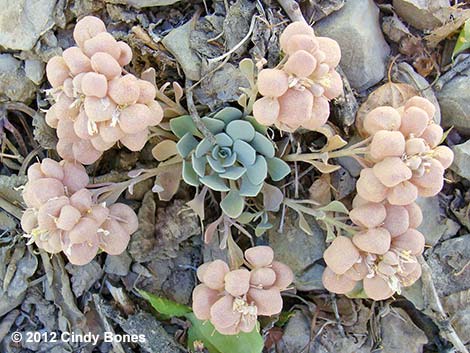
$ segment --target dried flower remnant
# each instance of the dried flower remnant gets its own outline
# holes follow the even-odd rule
[[[259,246],[245,250],[245,257],[248,268],[242,268],[230,270],[228,265],[223,261],[217,260],[201,265],[196,273],[201,283],[193,290],[193,312],[199,320],[209,320],[220,334],[233,335],[241,332],[251,332],[255,328],[258,316],[272,316],[280,313],[282,309],[282,302],[281,291],[286,290],[293,280],[294,275],[288,266],[274,260],[273,250],[267,246]]]
[[[317,129],[326,123],[329,116],[329,100],[338,97],[342,92],[343,84],[340,76],[335,69],[338,65],[341,58],[341,53],[338,43],[332,39],[324,37],[316,37],[312,28],[303,22],[294,22],[285,29],[280,38],[280,46],[286,56],[280,65],[273,69],[264,69],[259,72],[257,83],[258,91],[263,97],[257,100],[253,106],[253,114],[259,123],[270,126],[274,124],[281,130],[291,132],[301,127],[311,130]]]
[[[123,74],[122,66],[128,65],[132,58],[131,48],[125,42],[117,41],[107,32],[104,24],[99,18],[88,16],[78,21],[72,35],[78,45],[64,50],[63,55],[50,58],[46,68],[47,77],[52,86],[51,93],[55,102],[46,114],[46,123],[57,130],[58,139],[57,150],[62,159],[77,161],[84,164],[92,164],[107,150],[114,146],[118,141],[133,151],[141,150],[147,141],[149,127],[159,124],[163,117],[163,110],[155,99],[156,89],[151,83],[137,78],[131,74]]]
[[[138,223],[136,214],[130,207],[121,203],[117,203],[108,207],[104,204],[96,204],[93,200],[92,193],[87,188],[89,178],[84,167],[76,162],[64,161],[59,162],[46,158],[42,162],[31,165],[28,170],[28,182],[24,185],[23,198],[27,208],[22,217],[21,224],[26,236],[40,248],[51,254],[63,251],[71,263],[77,265],[83,265],[89,263],[96,255],[100,249],[111,255],[117,255],[123,252],[126,248],[130,239],[130,235],[137,230]]]

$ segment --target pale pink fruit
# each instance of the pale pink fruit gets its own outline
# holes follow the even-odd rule
[[[222,290],[224,287],[224,279],[225,275],[229,272],[229,268],[227,264],[223,261],[219,260],[216,260],[205,264],[198,269],[197,274],[199,280],[210,288],[216,290]]]
[[[422,153],[427,152],[428,148],[426,145],[425,140],[421,138],[411,138],[406,141],[405,151],[408,156],[416,155]]]
[[[390,189],[387,198],[388,202],[393,205],[399,205],[404,206],[409,204],[413,202],[417,199],[419,190],[414,184],[409,181],[404,181]]]
[[[56,112],[56,105],[54,104],[48,109],[45,116],[45,120],[48,126],[52,127],[53,128],[57,128],[58,123],[59,119]]]
[[[77,117],[74,123],[73,124],[73,128],[74,132],[79,138],[89,140],[92,136],[91,134],[90,136],[89,125],[89,119],[87,115],[86,114],[85,110],[82,110]]]
[[[427,112],[429,119],[431,119],[434,117],[436,109],[434,105],[428,100],[424,98],[418,96],[414,96],[408,100],[404,106],[405,110],[412,106],[420,108]]]
[[[330,67],[327,64],[323,63],[319,63],[321,64],[317,64],[317,66],[314,72],[312,73],[311,78],[318,80],[320,80],[324,78],[330,71]]]
[[[59,120],[56,131],[58,138],[68,142],[75,142],[79,141],[79,140],[78,136],[74,133],[73,124],[73,120],[63,119]]]
[[[119,125],[123,132],[127,134],[134,134],[142,131],[146,129],[148,125],[147,124],[151,119],[151,111],[146,105],[142,104],[133,104],[121,110],[119,118]]]
[[[260,95],[271,97],[279,97],[286,93],[288,89],[288,75],[283,71],[276,69],[264,69],[259,72],[258,77],[257,84]]]
[[[269,126],[275,123],[278,118],[280,110],[280,106],[279,102],[277,98],[266,97],[262,97],[254,102],[253,107],[253,115],[259,123],[264,125]]]
[[[370,145],[370,154],[373,159],[378,161],[382,160],[387,157],[401,157],[405,151],[405,139],[402,133],[398,131],[393,131],[381,130],[374,135]]]
[[[412,285],[420,278],[422,273],[422,269],[420,265],[418,263],[417,265],[412,272],[408,274],[405,278],[403,278],[401,282],[404,287],[407,287]]]
[[[409,224],[410,228],[415,228],[419,227],[422,222],[423,218],[422,212],[420,207],[415,203],[412,203],[403,207],[407,208],[406,209],[408,213],[409,217]]]
[[[199,320],[210,320],[210,309],[215,302],[219,299],[219,295],[217,291],[211,289],[204,284],[198,284],[194,289],[192,295],[192,308],[195,315]]]
[[[391,297],[394,293],[388,284],[383,278],[378,276],[375,276],[371,278],[364,278],[363,283],[364,290],[368,297],[374,300],[383,300]]]
[[[116,203],[110,206],[109,205],[110,214],[126,229],[127,233],[131,234],[138,230],[138,220],[137,216],[133,210],[128,206],[122,203]]]
[[[105,205],[101,204],[96,205],[95,203],[88,212],[87,216],[93,219],[100,226],[107,220],[109,219],[110,211]]]
[[[373,228],[377,227],[383,223],[387,215],[386,210],[383,204],[377,203],[368,203],[361,206],[356,207],[351,210],[349,215],[352,222],[359,226],[366,228]]]
[[[424,251],[425,241],[423,234],[416,230],[410,228],[404,233],[399,236],[392,239],[392,245],[397,248],[407,251],[411,252],[411,254],[415,255],[419,255]]]
[[[278,288],[273,287],[269,289],[263,289],[251,288],[248,293],[248,298],[256,304],[258,315],[269,316],[279,314],[282,310],[283,301],[280,292]]]
[[[106,27],[102,20],[96,17],[92,16],[86,16],[76,23],[73,33],[73,37],[75,41],[79,46],[83,46],[83,43],[87,40],[93,37],[102,32],[106,32]]]
[[[38,221],[36,211],[33,209],[29,208],[24,211],[24,212],[21,219],[21,226],[24,231],[28,234],[32,232],[32,230],[38,226]]]
[[[288,59],[283,68],[287,72],[291,74],[295,75],[299,77],[307,77],[311,75],[316,68],[317,62],[314,56],[308,52],[304,50],[299,50],[291,55]]]
[[[281,48],[282,50],[286,51],[287,44],[294,35],[302,34],[314,37],[314,30],[307,24],[303,22],[299,21],[290,24],[285,28],[281,35],[279,39]]]
[[[325,261],[329,268],[338,274],[343,274],[349,269],[356,263],[360,256],[359,251],[350,239],[344,236],[337,236],[331,244],[325,251],[323,255]]]
[[[75,95],[73,83],[73,79],[72,78],[68,78],[64,81],[63,85],[62,90],[65,95],[71,98],[73,98]]]
[[[131,61],[133,56],[132,51],[130,47],[127,43],[120,41],[117,42],[117,43],[121,51],[120,50],[120,55],[118,61],[121,66],[123,66],[128,65]]]
[[[244,254],[246,259],[253,268],[267,267],[271,264],[274,258],[274,253],[271,247],[267,246],[258,246],[247,249]]]
[[[411,179],[412,175],[411,171],[402,160],[398,157],[387,157],[380,162],[374,165],[373,170],[374,174],[380,181],[384,185],[388,187],[392,187],[397,185],[403,181]]]
[[[99,133],[103,141],[111,143],[112,142],[113,144],[125,136],[125,134],[122,130],[118,125],[113,126],[108,123],[110,122],[104,122],[99,124]]]
[[[250,272],[246,269],[239,269],[228,272],[224,278],[225,286],[225,290],[230,294],[235,297],[242,296],[247,293],[250,287]]]
[[[143,80],[138,80],[137,83],[139,87],[140,91],[139,98],[138,97],[137,103],[148,104],[153,101],[154,101],[156,93],[156,89],[154,85],[151,83],[147,81]]]
[[[75,244],[70,244],[64,251],[67,257],[72,264],[80,266],[85,265],[92,261],[96,255],[98,250],[98,245],[96,241],[87,241],[87,242]]]
[[[115,103],[107,97],[102,98],[92,97],[86,97],[84,101],[84,107],[86,114],[91,120],[95,122],[108,121],[113,118],[113,114],[117,114],[117,107]]]
[[[398,236],[406,231],[410,227],[409,220],[409,213],[405,207],[387,204],[385,205],[386,213],[386,217],[384,222],[383,227],[388,230],[392,237]]]
[[[304,50],[310,53],[314,53],[319,47],[319,42],[317,38],[310,35],[298,34],[292,36],[286,45],[284,50],[288,55],[292,55],[296,52],[300,50]]]
[[[70,203],[71,205],[82,213],[85,213],[89,211],[92,205],[92,193],[87,189],[83,188],[73,193],[73,194],[70,198]]]
[[[81,88],[83,93],[87,96],[91,96],[99,98],[103,98],[106,96],[108,88],[107,78],[103,75],[98,73],[93,72],[89,72],[83,75],[81,82]]]
[[[139,98],[140,90],[138,82],[136,77],[130,74],[124,76],[110,81],[108,93],[111,98],[119,105],[128,105],[135,104]]]
[[[275,283],[276,279],[276,273],[273,269],[269,268],[257,268],[251,271],[250,284],[254,285],[254,286],[263,288],[272,286]]]
[[[41,162],[40,166],[41,172],[44,177],[53,178],[58,180],[62,180],[64,177],[64,172],[62,167],[58,162],[54,160],[49,158],[44,158]]]
[[[400,131],[407,137],[411,135],[417,137],[421,136],[421,135],[428,125],[429,119],[427,112],[420,108],[413,106],[411,106],[404,111],[401,121]]]
[[[443,130],[441,126],[437,124],[432,124],[426,127],[426,128],[421,135],[421,139],[422,137],[429,145],[432,148],[436,147],[441,142],[443,135]]]
[[[56,88],[62,86],[65,80],[70,77],[70,71],[63,57],[59,56],[53,56],[48,62],[46,66],[46,72],[47,78],[53,88]]]
[[[56,146],[57,154],[58,152],[59,156],[65,160],[74,160],[73,147],[73,143],[62,139],[59,139],[59,140]]]
[[[71,230],[81,218],[81,214],[79,210],[74,207],[70,205],[66,205],[61,208],[59,217],[58,218],[56,223],[58,228],[67,231]]]
[[[445,146],[439,146],[434,149],[434,150],[432,155],[434,159],[438,160],[440,162],[444,169],[447,169],[452,163],[454,158],[454,154],[452,150],[449,147]]]
[[[312,110],[310,119],[302,123],[302,127],[311,130],[315,130],[321,127],[327,122],[330,112],[329,104],[328,100],[324,97],[320,96],[321,97],[314,97]]]
[[[364,205],[370,202],[371,201],[366,200],[363,198],[358,194],[353,198],[352,204],[352,208],[356,208]]]
[[[148,129],[144,130],[134,134],[127,134],[123,137],[120,140],[121,143],[130,150],[133,151],[138,152],[136,151],[141,151],[145,145],[148,139]]]
[[[60,165],[61,164],[63,168],[64,173],[64,177],[62,181],[64,186],[66,187],[69,194],[72,194],[88,185],[89,181],[88,175],[84,167],[80,164],[74,162],[68,161],[61,161]]]
[[[340,75],[337,71],[333,70],[330,70],[326,78],[326,82],[323,85],[325,89],[324,92],[324,96],[330,100],[335,98],[339,96],[343,93],[343,83],[342,79]]]
[[[91,143],[94,148],[98,151],[99,151],[103,152],[108,150],[112,147],[113,147],[115,143],[114,142],[110,142],[104,141],[100,134],[95,134],[90,140]]]
[[[444,169],[441,163],[436,159],[431,159],[428,161],[429,165],[425,170],[422,176],[413,176],[412,182],[416,185],[423,188],[431,188],[434,186],[441,185],[443,179]]]
[[[26,205],[30,207],[38,208],[42,205],[49,200],[57,197],[64,196],[64,188],[62,182],[56,179],[50,178],[43,178],[34,180],[27,183],[23,191],[25,201],[27,200],[31,203]]]
[[[348,270],[343,275],[355,281],[357,281],[361,280],[367,276],[368,272],[368,268],[365,264],[364,260],[360,261],[362,262],[356,263]]]
[[[357,281],[354,280],[345,275],[340,275],[335,273],[327,266],[324,271],[322,276],[322,280],[323,284],[328,291],[339,294],[345,294],[352,291],[356,285]]]
[[[94,71],[105,76],[109,80],[113,79],[117,77],[121,74],[122,69],[117,60],[107,53],[101,52],[96,52],[91,58],[91,65]]]
[[[83,43],[83,51],[87,56],[91,58],[95,53],[100,52],[104,52],[110,54],[114,59],[118,60],[121,53],[121,49],[112,35],[106,32],[102,32],[91,38],[87,40]]]
[[[68,233],[68,237],[69,241],[73,244],[77,244],[87,242],[93,240],[98,230],[99,226],[94,220],[88,217],[82,217],[79,221]]]
[[[210,311],[211,322],[220,333],[220,329],[227,328],[236,325],[240,321],[241,314],[233,310],[233,304],[234,298],[229,295],[225,295],[216,301],[212,306]]]
[[[120,225],[120,223],[112,219],[105,222],[101,227],[106,232],[99,232],[100,242],[99,246],[107,253],[111,255],[118,255],[124,252],[130,240],[130,236],[128,232]]]
[[[36,239],[36,245],[40,248],[51,254],[59,253],[62,249],[61,241],[60,239],[62,231],[56,230],[44,234],[40,236],[40,237]]]
[[[83,93],[81,87],[81,81],[83,77],[86,73],[80,73],[73,78],[72,82],[74,91],[78,94],[82,94]]]
[[[271,269],[275,272],[276,276],[276,281],[271,285],[281,290],[285,290],[294,280],[294,273],[293,273],[291,268],[285,264],[277,261],[273,261],[271,265]]]
[[[334,68],[338,66],[341,58],[341,51],[340,47],[336,41],[330,38],[324,37],[317,37],[319,45],[320,50],[325,53],[325,58],[324,63],[326,63],[330,68]]]
[[[313,95],[307,90],[298,90],[293,88],[288,90],[283,96],[279,97],[280,110],[278,119],[281,123],[294,130],[304,123],[310,120],[313,106]]]
[[[102,152],[95,149],[89,140],[81,140],[73,144],[72,148],[75,160],[83,164],[88,165],[92,164],[98,160],[102,156]]]
[[[390,248],[391,236],[388,230],[384,228],[380,227],[370,229],[357,233],[353,236],[352,240],[353,244],[363,251],[375,254],[381,255],[386,253]]]
[[[383,201],[386,197],[388,192],[388,188],[382,184],[378,178],[376,177],[372,168],[365,168],[361,170],[359,179],[357,180],[356,187],[357,191],[361,198],[371,202],[379,202]]]
[[[62,56],[67,66],[72,74],[75,75],[79,74],[79,73],[91,71],[91,63],[89,58],[84,54],[80,48],[76,47],[71,47],[64,50]]]
[[[147,104],[147,105],[151,112],[149,124],[149,126],[155,126],[159,124],[162,120],[164,116],[164,113],[162,108],[160,104],[156,101],[151,101],[151,102]]]
[[[61,120],[72,119],[77,115],[79,111],[77,107],[73,107],[74,100],[69,97],[65,95],[60,95],[60,97],[55,101],[57,102],[53,105],[58,120]]]
[[[57,229],[55,220],[60,214],[62,208],[69,204],[69,199],[65,196],[61,196],[49,200],[43,203],[39,208],[37,213],[37,217],[38,225],[41,230],[48,230],[52,231]]]
[[[387,106],[381,106],[374,109],[367,114],[364,120],[364,128],[370,135],[374,135],[377,132],[381,130],[395,131],[399,129],[401,124],[401,117],[397,110],[391,107]]]

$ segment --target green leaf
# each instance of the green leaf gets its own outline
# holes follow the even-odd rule
[[[344,206],[344,204],[339,201],[336,200],[331,202],[327,205],[317,209],[318,210],[326,212],[335,212],[340,213],[349,214],[349,213],[348,209]]]
[[[161,314],[167,317],[181,317],[187,314],[192,312],[192,309],[186,305],[180,304],[171,300],[157,296],[148,292],[139,289],[138,291],[140,295],[149,302],[156,311]]]
[[[237,180],[242,177],[245,173],[246,172],[246,168],[242,167],[234,166],[227,168],[225,173],[222,173],[218,175],[221,177],[227,179],[233,180]]]
[[[170,120],[170,127],[172,131],[177,137],[181,138],[188,132],[195,136],[201,137],[202,138],[203,137],[201,133],[198,130],[192,119],[190,115],[184,115]]]
[[[241,60],[239,64],[239,68],[242,73],[248,80],[252,80],[254,79],[255,71],[255,65],[252,59],[246,58],[242,60]]]
[[[268,127],[259,123],[255,118],[251,116],[248,116],[244,118],[249,121],[252,124],[256,131],[263,135],[266,135],[268,128]]]
[[[253,126],[249,122],[242,120],[234,120],[228,124],[226,128],[226,132],[234,141],[239,139],[244,141],[249,142],[255,137],[255,130]]]
[[[453,58],[458,54],[467,49],[470,48],[470,19],[467,19],[460,33],[453,51],[452,58]]]
[[[191,133],[188,132],[180,139],[176,145],[179,154],[184,158],[185,158],[198,146],[198,142]]]
[[[254,164],[252,165],[247,167],[247,176],[251,183],[257,185],[261,183],[263,183],[267,176],[267,169],[268,171],[267,163],[264,157],[260,155],[258,155]]]
[[[222,120],[225,124],[227,124],[232,121],[238,119],[240,119],[243,115],[243,113],[239,110],[235,108],[231,107],[227,107],[216,113],[213,117],[216,119]]]
[[[244,212],[237,218],[237,222],[238,222],[242,224],[247,224],[251,222],[254,218],[257,215],[249,212]]]
[[[256,185],[250,182],[250,181],[245,174],[242,178],[242,181],[240,189],[240,194],[241,196],[250,197],[254,197],[258,195],[261,190],[263,186],[263,183]]]
[[[214,175],[205,176],[200,178],[200,180],[203,184],[216,191],[226,192],[230,190],[231,189],[227,186],[225,181],[217,175],[213,174]]]
[[[193,154],[191,160],[192,158],[192,166],[194,170],[199,177],[203,177],[205,175],[205,171],[207,162],[207,160],[205,156],[198,158]]]
[[[246,142],[242,140],[236,140],[233,147],[233,151],[237,153],[237,159],[246,167],[251,165],[255,162],[256,158],[256,152],[254,148],[252,147]]]
[[[192,351],[194,341],[198,340],[203,342],[206,349],[211,353],[261,353],[264,346],[264,341],[257,327],[251,333],[245,333],[241,332],[236,335],[223,335],[216,331],[212,324],[208,321],[200,321],[191,313],[186,315],[192,324],[188,333],[188,348]]]
[[[313,233],[311,228],[304,216],[301,212],[298,212],[299,222],[299,226],[305,233],[309,235],[313,235]]]
[[[222,147],[230,147],[233,145],[233,141],[227,134],[222,132],[216,135],[215,134],[216,144]]]
[[[163,141],[157,144],[152,150],[152,154],[156,160],[160,161],[164,161],[177,154],[178,154],[178,151],[176,147],[176,143],[174,141],[170,140],[163,140]]]
[[[194,169],[193,168],[191,163],[185,160],[183,160],[183,164],[182,175],[184,181],[188,184],[196,187],[200,185],[199,178]]]
[[[217,134],[223,132],[225,126],[224,122],[220,121],[220,120],[208,117],[202,117],[201,120],[207,128],[212,134]]]
[[[203,138],[205,139],[201,140],[196,148],[195,153],[196,157],[199,158],[203,156],[209,152],[210,151],[211,151],[214,145],[212,143],[208,138]]]
[[[263,155],[268,158],[273,158],[275,154],[275,151],[273,143],[265,136],[261,134],[257,131],[254,138],[250,143],[250,144],[258,153]]]
[[[219,174],[220,173],[225,173],[226,170],[225,169],[222,165],[220,161],[211,157],[212,156],[206,156],[207,160],[212,170],[213,170]]]
[[[228,216],[232,218],[237,218],[242,214],[245,204],[244,197],[241,196],[238,190],[234,189],[229,192],[225,198],[221,201],[220,206],[224,213]]]
[[[291,171],[291,170],[288,164],[279,158],[275,157],[267,159],[268,171],[268,172],[270,176],[273,181],[279,181],[281,180],[288,175]]]

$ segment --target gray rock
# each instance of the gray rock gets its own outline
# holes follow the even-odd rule
[[[166,48],[166,49],[172,53],[182,68],[187,78],[191,80],[199,80],[201,76],[200,74],[201,68],[201,60],[190,47],[190,35],[193,25],[192,21],[189,21],[181,26],[174,29],[167,35],[163,38],[162,43]]]
[[[106,0],[106,2],[116,4],[121,4],[130,5],[139,8],[158,6],[165,6],[174,4],[182,0]]]
[[[310,330],[311,326],[309,321],[307,317],[300,311],[296,311],[294,316],[290,319],[285,328],[282,340],[285,345],[285,349],[281,350],[284,352],[323,353],[327,352],[324,348],[319,345],[317,341],[311,342],[310,347],[309,346],[309,342],[311,341],[311,337]]]
[[[343,8],[317,23],[314,28],[318,35],[331,37],[339,43],[342,51],[342,58],[340,64],[346,75],[352,87],[360,91],[366,90],[378,82],[384,77],[386,69],[386,62],[390,49],[383,36],[379,22],[379,10],[372,0],[356,0],[352,1],[347,1]]]
[[[322,275],[324,270],[324,266],[318,264],[314,264],[314,265],[305,270],[301,275],[296,278],[294,283],[297,290],[302,291],[320,290],[324,289],[322,281]]]
[[[16,59],[10,54],[0,54],[0,101],[6,99],[23,102],[30,101],[34,95],[36,87],[32,81],[27,78],[24,70],[21,65],[21,61]],[[2,33],[1,28],[0,33]],[[1,24],[1,17],[0,19]],[[0,15],[1,16],[1,10]]]
[[[450,168],[458,174],[464,178],[470,180],[470,140],[465,142],[465,143],[453,146],[452,149],[454,153],[454,160]]]
[[[37,85],[39,85],[41,82],[43,78],[45,71],[45,63],[41,61],[37,60],[26,60],[25,63],[25,73],[26,77]]]
[[[470,99],[470,81],[468,77],[470,74],[470,69],[467,70],[456,76],[444,85],[441,91],[437,92],[437,98],[441,107],[442,119],[442,126],[446,128],[452,126],[459,131],[466,133],[470,133],[470,106],[468,103]]]
[[[101,267],[96,260],[94,260],[87,264],[82,266],[78,266],[68,263],[65,268],[69,272],[71,276],[70,280],[72,285],[73,292],[76,297],[80,297],[84,293],[88,291],[94,284],[97,281],[102,277],[103,271]]]
[[[131,258],[126,250],[122,254],[113,256],[114,255],[107,255],[105,265],[105,273],[112,274],[120,276],[126,276],[128,273],[132,262],[132,258]]]
[[[53,16],[57,0],[18,0],[14,1],[6,0],[0,0],[0,34],[0,45],[8,49],[17,50],[31,50],[41,35],[49,29],[55,24]]]
[[[430,30],[444,23],[439,15],[439,10],[446,7],[450,7],[450,0],[393,0],[393,7],[397,14],[401,17],[408,23],[417,29],[426,30]]]

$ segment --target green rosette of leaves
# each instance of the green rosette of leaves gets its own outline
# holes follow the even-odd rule
[[[275,157],[275,150],[273,142],[266,137],[266,128],[260,125],[251,117],[244,117],[241,111],[235,108],[228,107],[211,116],[204,117],[200,120],[212,134],[213,138],[205,137],[198,129],[191,117],[187,115],[171,119],[170,126],[174,134],[180,139],[176,146],[179,154],[183,157],[182,177],[184,181],[190,185],[197,187],[202,184],[215,191],[227,193],[221,202],[220,206],[225,214],[233,219],[239,217],[243,211],[245,203],[245,197],[254,197],[259,194],[268,176],[274,181],[279,181],[290,173],[290,167],[280,158]]]

